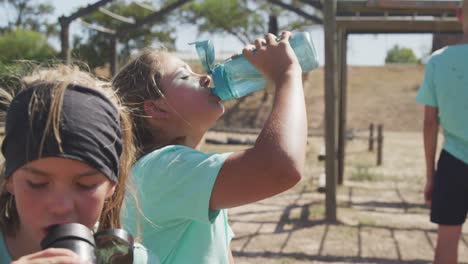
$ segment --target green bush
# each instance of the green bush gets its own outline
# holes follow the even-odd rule
[[[394,47],[387,52],[387,55],[385,61],[386,64],[393,63],[419,63],[419,61],[413,52],[412,49],[408,48],[401,48],[397,45],[394,46]]]
[[[56,51],[50,46],[45,38],[41,34],[41,33],[29,30],[19,29],[13,31],[7,32],[2,36],[0,38],[0,63],[6,64],[10,64],[18,60],[30,60],[39,62],[49,60],[56,56]]]

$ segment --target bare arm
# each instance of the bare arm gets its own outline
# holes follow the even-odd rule
[[[307,121],[303,90],[301,69],[293,52],[287,41],[289,33],[277,44],[274,36],[270,34],[266,36],[266,40],[256,40],[257,53],[253,55],[253,46],[247,47],[243,52],[247,59],[261,71],[265,77],[273,81],[276,89],[272,110],[255,144],[252,148],[231,155],[225,162],[220,171],[213,189],[210,201],[210,209],[218,209],[234,207],[250,203],[273,196],[294,186],[301,178],[304,164],[307,139]]]
[[[437,147],[438,131],[439,127],[438,118],[438,109],[430,106],[425,106],[424,117],[424,126],[423,130],[424,140],[424,145],[426,165],[426,179],[432,181],[433,176],[435,169],[435,158]]]

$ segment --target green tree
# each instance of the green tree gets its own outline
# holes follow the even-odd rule
[[[26,29],[40,32],[50,36],[58,34],[58,27],[56,23],[50,23],[49,20],[55,9],[53,5],[49,3],[39,3],[35,0],[0,0],[0,3],[3,4],[6,9],[10,11],[8,15],[12,17],[7,22],[7,26],[0,28],[1,32],[17,29]]]
[[[307,1],[301,0],[279,1],[288,6],[288,8],[272,4],[273,1],[263,0],[261,1],[254,1],[261,4],[256,10],[265,17],[268,17],[269,21],[269,32],[276,33],[286,30],[291,31],[298,30],[302,30],[306,27],[311,25],[317,23],[317,21],[308,19],[301,15],[307,14],[309,17],[314,15],[317,20],[322,15],[317,15],[317,12],[322,12],[314,8],[310,5],[304,3]],[[271,25],[278,24],[278,31],[276,32],[273,31]],[[277,20],[276,22],[271,20]],[[301,14],[296,13],[300,12]]]
[[[20,78],[33,69],[37,65],[44,62],[44,63],[49,64],[56,55],[56,51],[49,45],[45,37],[40,33],[35,31],[23,29],[17,29],[15,30],[8,31],[0,37],[0,87],[9,90],[13,92],[18,90],[21,86]],[[0,112],[5,110],[5,106],[0,103]]]
[[[218,1],[220,0],[206,0],[204,1],[193,1],[184,8],[182,9],[181,18],[184,22],[197,25],[199,33],[208,33],[212,34],[219,33],[223,34],[227,33],[235,37],[244,44],[254,41],[252,36],[257,36],[264,33],[266,30],[265,23],[266,25],[265,19],[248,6],[248,1],[230,0]]]
[[[180,16],[182,21],[191,24],[197,25],[199,33],[219,34],[226,34],[236,37],[242,44],[252,43],[258,37],[263,35],[268,31],[299,30],[312,23],[306,20],[294,13],[286,10],[265,0],[258,1],[240,0],[226,0],[222,1],[216,0],[205,0],[203,1],[194,1],[183,8]],[[306,10],[311,11],[302,1],[291,1],[289,5],[299,10]]]
[[[412,49],[408,48],[401,48],[397,45],[394,46],[394,47],[387,52],[387,55],[385,61],[386,64],[395,63],[418,63],[419,61],[413,52]]]
[[[175,44],[175,38],[174,36],[175,28],[167,23],[168,16],[154,24],[146,24],[137,29],[130,32],[125,36],[119,40],[119,56],[121,61],[125,61],[132,52],[149,46],[156,41],[169,49],[173,49]],[[92,68],[105,65],[109,61],[111,40],[109,35],[92,29],[84,29],[85,34],[79,37],[75,37],[73,41],[73,56],[87,62]],[[131,18],[137,21],[151,14],[153,11],[146,9],[135,3],[126,4],[129,1],[119,0],[106,7],[107,10],[125,17]],[[83,18],[85,22],[105,27],[116,31],[125,26],[122,21],[113,18],[101,12],[93,12],[92,14]],[[159,3],[162,5],[169,1]]]
[[[52,59],[56,54],[55,50],[49,45],[45,37],[41,33],[30,30],[20,29],[7,32],[0,37],[0,63],[7,64],[11,64],[18,60],[46,61]]]

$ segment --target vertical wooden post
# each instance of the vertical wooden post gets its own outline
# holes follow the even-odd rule
[[[336,13],[336,0],[328,0],[324,2],[323,12],[324,16],[325,44],[325,119],[326,123],[325,127],[326,159],[325,165],[326,181],[326,219],[329,221],[337,221],[336,206],[336,188],[337,174],[336,149],[337,133],[336,124],[337,120],[336,113],[336,91],[337,85],[336,78],[337,54]]]
[[[369,127],[369,152],[373,151],[374,141],[374,125],[372,122]]]
[[[463,37],[463,33],[444,33],[436,32],[433,34],[432,51],[433,52],[449,45],[453,45],[460,42],[461,41]]]
[[[378,124],[378,129],[377,142],[378,146],[377,155],[377,166],[382,165],[383,153],[383,126],[381,123],[379,126]]]
[[[60,58],[67,64],[71,64],[71,54],[69,44],[69,34],[70,22],[66,17],[62,16],[58,18],[61,29],[60,33],[61,49]]]
[[[118,40],[116,36],[117,35],[111,35],[110,38],[110,46],[111,44],[110,56],[111,78],[117,73],[118,67],[118,52],[117,50]]]
[[[268,33],[271,33],[275,35],[278,35],[279,31],[278,26],[278,16],[272,12],[274,12],[274,10],[270,10],[271,14],[269,16],[268,29]]]
[[[344,181],[345,149],[346,151],[346,123],[347,101],[347,46],[347,33],[345,28],[339,28],[338,31],[339,44],[338,49],[339,49],[338,56],[339,82],[339,109],[338,128],[339,132],[338,141],[338,184],[342,185]]]

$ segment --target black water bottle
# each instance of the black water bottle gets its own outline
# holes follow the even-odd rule
[[[71,250],[76,253],[80,257],[82,261],[87,261],[93,264],[97,264],[95,249],[96,246],[94,237],[90,229],[83,225],[76,223],[71,223],[69,224],[57,225],[50,228],[49,232],[45,238],[41,242],[41,249],[52,248],[63,248]]]

